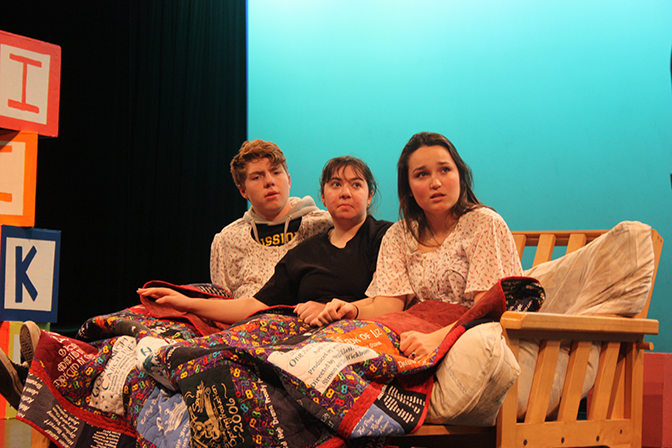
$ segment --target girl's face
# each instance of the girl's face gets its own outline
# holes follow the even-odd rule
[[[408,161],[408,179],[412,195],[427,217],[445,218],[451,213],[460,196],[460,176],[456,165],[448,150],[442,146],[436,145],[434,146],[422,146],[412,153]]]
[[[365,179],[350,166],[346,166],[333,175],[331,179],[324,185],[321,197],[323,203],[329,212],[336,226],[342,223],[356,224],[361,222],[366,219],[368,206],[370,205],[372,194]]]

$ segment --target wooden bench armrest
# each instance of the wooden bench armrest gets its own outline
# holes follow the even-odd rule
[[[552,332],[570,332],[600,334],[616,333],[626,336],[650,334],[654,335],[659,333],[659,321],[652,319],[644,319],[624,317],[590,316],[566,315],[546,313],[531,313],[507,311],[501,317],[501,325],[506,330],[533,332],[543,332],[544,337],[549,337]]]

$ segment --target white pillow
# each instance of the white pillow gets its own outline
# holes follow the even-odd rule
[[[637,222],[619,222],[619,224],[581,249],[554,260],[544,263],[525,271],[524,275],[537,279],[544,288],[546,295],[545,300],[539,312],[581,315],[612,315],[633,316],[640,312],[644,305],[651,287],[654,264],[654,256],[650,226]]]
[[[625,222],[620,223],[608,232],[579,250],[525,271],[524,275],[536,278],[544,288],[546,297],[539,312],[580,315],[611,315],[634,316],[642,310],[650,291],[654,266],[654,257],[650,226],[637,222]],[[518,386],[518,418],[523,418],[526,411],[540,341],[525,340],[520,342],[519,359],[521,370]],[[559,354],[547,416],[553,415],[557,411],[562,392],[569,354],[569,347],[563,347]],[[583,389],[583,397],[587,394],[594,384],[599,358],[600,344],[594,343],[592,347]]]
[[[466,331],[456,342],[438,366],[429,404],[426,423],[480,426],[491,426],[495,424],[497,415],[507,392],[517,379],[521,369],[503,336],[501,325],[497,322],[478,325]]]

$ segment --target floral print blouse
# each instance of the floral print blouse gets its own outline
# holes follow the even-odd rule
[[[502,217],[490,208],[480,207],[461,216],[454,230],[435,251],[421,253],[418,249],[418,243],[406,229],[401,221],[394,224],[387,232],[382,242],[374,280],[367,290],[367,297],[411,295],[415,297],[406,306],[425,300],[439,300],[471,307],[475,293],[487,290],[503,277],[522,275],[522,268],[513,237]]]

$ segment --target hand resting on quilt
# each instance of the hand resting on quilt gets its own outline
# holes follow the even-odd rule
[[[313,326],[323,326],[335,321],[343,319],[371,319],[387,313],[402,311],[407,300],[407,296],[399,296],[397,297],[378,297],[366,298],[353,302],[348,302],[338,299],[334,299],[328,303],[320,313],[312,319],[304,319],[305,322]]]
[[[395,297],[381,297],[367,298],[354,302],[348,302],[338,299],[334,299],[324,306],[320,312],[318,307],[313,307],[309,304],[301,304],[297,306],[296,311],[305,322],[313,326],[323,326],[342,319],[371,319],[389,313],[402,311],[408,298],[406,295]],[[400,349],[408,358],[419,358],[431,353],[438,347],[452,328],[452,324],[429,334],[415,331],[404,332],[400,336]],[[315,315],[316,308],[318,311]]]
[[[454,325],[454,323],[431,333],[424,333],[417,331],[408,331],[400,334],[400,350],[408,357],[412,359],[418,359],[434,352],[441,344]]]
[[[320,315],[325,308],[326,304],[313,301],[306,302],[297,304],[294,311],[303,321],[309,324],[316,319],[318,315]]]
[[[155,299],[156,303],[169,305],[176,310],[185,314],[191,311],[189,303],[187,303],[193,299],[191,299],[178,292],[168,288],[158,287],[154,287],[150,288],[138,288],[137,293],[142,296]]]
[[[400,335],[400,350],[407,356],[414,359],[423,357],[434,352],[440,345],[455,324],[453,323],[431,333],[425,333],[417,331],[409,331],[405,332]],[[474,305],[487,293],[484,291],[478,292],[474,295]]]
[[[331,300],[313,320],[304,319],[305,323],[315,326],[323,326],[341,319],[372,319],[385,314],[401,311],[405,308],[405,304],[410,302],[410,295],[404,295],[393,297],[386,297],[382,296],[367,298],[354,302],[347,302],[337,299]],[[415,331],[410,331],[400,334],[400,349],[408,358],[420,358],[435,351],[453,327],[449,325],[431,333],[426,333]],[[474,293],[474,303],[476,303],[486,294],[482,291]]]
[[[339,319],[354,319],[358,317],[359,311],[358,307],[353,303],[348,302],[338,299],[334,299],[326,304],[318,304],[322,307],[313,307],[309,305],[311,303],[299,304],[296,308],[296,312],[303,321],[312,326],[324,326]]]
[[[260,310],[267,308],[268,306],[254,298],[241,298],[234,300],[213,300],[197,298],[190,298],[170,288],[156,287],[150,288],[141,288],[136,291],[142,296],[155,299],[157,303],[168,305],[181,312],[197,314],[199,317],[230,324],[239,321]]]

